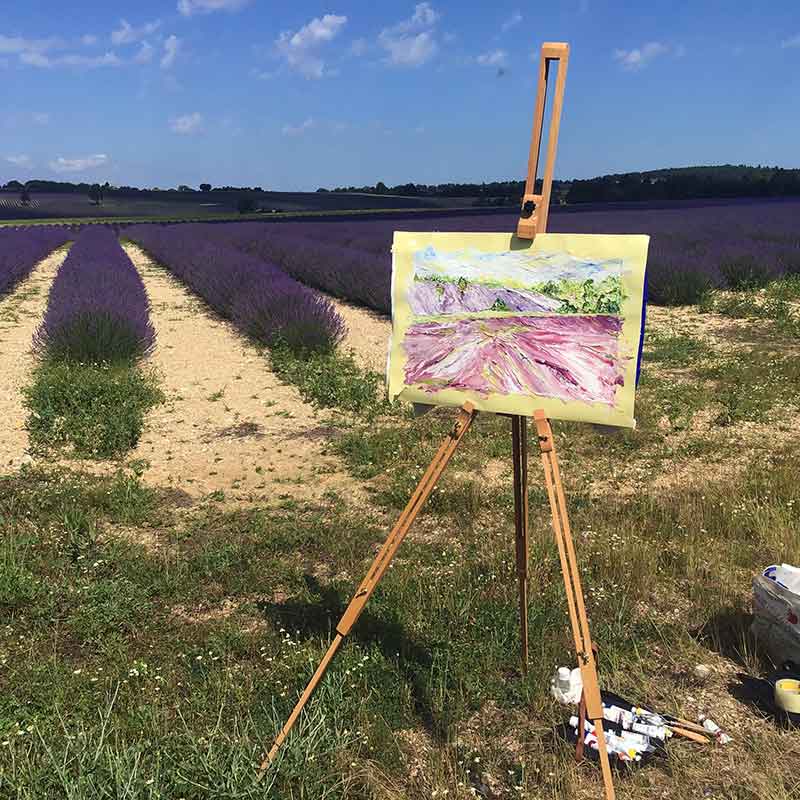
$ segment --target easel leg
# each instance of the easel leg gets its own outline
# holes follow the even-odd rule
[[[456,421],[448,437],[443,441],[387,539],[376,557],[336,628],[336,635],[295,707],[276,739],[268,754],[260,766],[259,773],[263,773],[274,759],[280,747],[322,678],[338,648],[357,620],[381,578],[387,569],[396,552],[450,460],[462,438],[477,415],[471,403],[465,403],[460,410]]]
[[[527,419],[516,414],[512,420],[515,521],[516,565],[519,588],[520,622],[521,634],[521,663],[523,673],[527,673],[528,659],[528,569],[529,555],[528,532],[528,461],[527,438]]]
[[[582,587],[567,512],[566,500],[561,479],[552,432],[549,422],[542,411],[536,411],[534,415],[545,475],[546,486],[551,509],[553,525],[565,586],[571,626],[583,682],[583,696],[585,700],[586,715],[594,724],[597,737],[599,758],[607,800],[615,800],[615,794],[603,729],[603,711],[594,653],[585,606]],[[579,739],[584,732],[579,730]]]

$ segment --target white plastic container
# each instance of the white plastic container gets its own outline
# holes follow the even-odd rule
[[[578,705],[580,701],[583,688],[581,673],[579,667],[571,670],[567,667],[559,667],[551,680],[551,693],[558,702],[564,705]]]

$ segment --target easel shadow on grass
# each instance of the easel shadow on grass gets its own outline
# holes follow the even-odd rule
[[[432,709],[427,680],[433,666],[433,647],[424,641],[410,637],[400,622],[373,614],[366,608],[347,638],[356,640],[363,645],[375,645],[388,661],[397,665],[411,693],[415,712],[433,739],[443,742],[448,741],[447,731],[449,720],[444,719]],[[288,600],[283,602],[260,602],[258,609],[271,624],[299,633],[302,638],[331,637],[349,602],[337,589],[329,585],[322,585],[313,575],[305,574],[303,578],[308,594],[321,598],[317,602],[311,601]]]

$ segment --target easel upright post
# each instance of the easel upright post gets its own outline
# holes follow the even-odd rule
[[[533,239],[537,232],[542,233],[546,231],[549,205],[565,86],[569,47],[566,43],[545,43],[542,47],[527,176],[518,231],[518,238]],[[519,586],[521,641],[521,664],[523,673],[527,673],[528,655],[528,637],[527,600],[529,575],[527,449],[527,419],[515,414],[512,418],[515,514],[516,563]],[[552,62],[558,62],[558,74],[548,139],[547,152],[541,195],[534,194],[543,132],[548,79]]]
[[[541,50],[538,83],[526,181],[517,233],[518,238],[532,240],[537,232],[542,233],[546,232],[553,175],[554,171],[569,54],[569,46],[565,43],[543,43]],[[542,193],[537,195],[535,189],[541,148],[548,83],[553,62],[559,63],[548,135],[547,152],[542,184]]]
[[[527,418],[515,414],[512,418],[512,438],[514,489],[516,562],[519,593],[521,645],[521,671],[526,675],[528,664],[528,592],[529,570],[528,517],[528,467]]]

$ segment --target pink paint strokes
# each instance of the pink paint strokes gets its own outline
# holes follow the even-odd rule
[[[618,341],[623,321],[613,316],[555,316],[486,318],[414,323],[407,331],[403,341],[406,354],[405,383],[431,393],[447,389],[470,390],[483,396],[520,394],[613,405],[616,389],[624,383],[624,359],[619,356]]]
[[[455,283],[432,281],[415,281],[408,291],[408,300],[413,314],[417,316],[442,315],[446,314],[495,310],[519,312],[554,312],[562,305],[562,301],[532,290],[512,289],[475,283],[469,285],[462,289]]]

